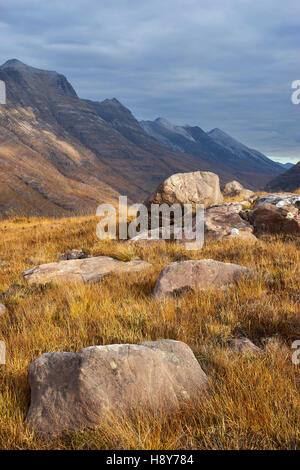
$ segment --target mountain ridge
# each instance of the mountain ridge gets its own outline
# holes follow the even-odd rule
[[[285,172],[279,175],[267,184],[266,189],[270,191],[283,191],[292,192],[300,188],[300,161],[295,165],[293,166]]]
[[[54,71],[47,71],[26,65],[15,58],[0,66],[0,79],[6,83],[7,105],[0,106],[0,214],[5,215],[16,211],[26,215],[69,215],[75,213],[89,213],[94,211],[99,203],[106,202],[115,203],[119,194],[128,196],[130,201],[141,202],[156,188],[159,183],[173,173],[202,170],[213,171],[219,174],[222,182],[227,182],[234,177],[226,165],[218,160],[213,152],[192,154],[172,150],[147,133],[130,111],[115,98],[96,101],[81,99],[65,76]],[[189,128],[190,142],[206,134],[200,128]],[[252,179],[252,175],[241,175],[241,182],[245,184],[245,178]],[[266,182],[272,175],[264,175],[262,179]]]

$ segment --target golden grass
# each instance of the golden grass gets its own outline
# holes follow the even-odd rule
[[[285,240],[274,237],[265,242],[261,241],[254,245],[238,241],[208,242],[200,252],[186,252],[182,246],[170,243],[141,246],[111,241],[98,241],[95,232],[97,221],[94,216],[63,219],[16,218],[0,222],[1,290],[5,291],[11,285],[18,284],[2,302],[8,307],[8,313],[0,319],[0,339],[6,342],[8,359],[6,366],[0,366],[0,449],[282,449],[300,449],[300,431],[299,366],[293,365],[291,359],[291,342],[300,338],[299,241],[291,239]],[[27,376],[28,364],[45,352],[57,350],[76,351],[84,347],[97,344],[132,343],[163,338],[183,340],[192,348],[210,380],[212,396],[178,411],[178,415],[161,418],[142,413],[117,422],[111,428],[104,425],[97,430],[71,434],[62,438],[43,442],[26,427],[25,420],[30,398]],[[95,255],[108,255],[127,260],[138,256],[154,264],[153,272],[108,278],[102,282],[90,285],[70,284],[41,287],[27,286],[20,275],[22,271],[37,264],[58,260],[59,255],[70,248],[85,248]],[[236,263],[252,267],[258,272],[252,281],[243,281],[226,291],[211,291],[190,293],[162,304],[152,299],[151,294],[160,270],[169,263],[187,257],[195,259],[208,258]],[[236,353],[229,353],[226,347],[227,338],[243,334],[265,349],[265,353],[256,357],[244,357]]]

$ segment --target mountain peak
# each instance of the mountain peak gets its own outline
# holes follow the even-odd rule
[[[219,128],[214,128],[208,132],[208,135],[215,135],[224,136],[231,137],[228,134]]]
[[[0,67],[1,70],[9,70],[7,69],[26,72],[35,73],[57,73],[55,72],[45,71],[28,65],[17,59],[9,59],[1,66]]]
[[[28,65],[17,59],[10,59],[0,66],[0,74],[4,76],[2,79],[6,82],[8,93],[11,89],[11,97],[16,95],[22,93],[23,103],[33,98],[28,95],[34,91],[35,96],[40,92],[43,96],[47,90],[48,95],[62,94],[71,97],[77,97],[75,90],[73,88],[64,75],[56,73],[58,72],[39,69]],[[25,82],[27,86],[23,86]],[[19,90],[16,89],[18,85]]]
[[[0,66],[0,68],[4,69],[7,68],[14,68],[25,67],[29,67],[18,59],[8,59],[4,64]]]

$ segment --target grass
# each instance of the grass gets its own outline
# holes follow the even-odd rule
[[[299,366],[292,364],[292,342],[300,337],[299,240],[274,237],[252,244],[236,240],[209,242],[198,252],[186,252],[182,246],[170,242],[141,246],[112,241],[101,241],[96,238],[96,217],[82,217],[63,219],[38,219],[21,217],[0,222],[1,291],[6,291],[11,285],[9,296],[4,296],[1,301],[8,307],[8,313],[0,318],[0,339],[6,342],[8,360],[6,366],[0,366],[0,449],[296,449],[300,448],[299,419],[300,415]],[[194,403],[172,416],[157,417],[141,412],[108,427],[104,424],[97,430],[75,433],[44,442],[27,428],[25,420],[30,398],[27,376],[27,365],[46,351],[76,351],[89,345],[119,343],[131,343],[168,338],[184,341],[191,347],[210,380],[212,394],[198,403]],[[59,255],[70,248],[87,249],[94,255],[109,255],[126,261],[138,257],[153,264],[153,270],[149,273],[106,278],[103,282],[90,285],[77,284],[53,285],[42,287],[27,285],[21,278],[22,271],[38,264],[59,260]],[[252,280],[244,281],[224,292],[220,290],[190,293],[163,303],[153,300],[151,294],[161,269],[167,264],[187,258],[196,259],[208,258],[250,266],[258,273]],[[245,335],[265,350],[263,355],[250,357],[227,351],[226,344],[228,338]]]

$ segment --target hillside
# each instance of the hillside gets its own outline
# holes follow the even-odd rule
[[[262,189],[270,178],[280,172],[281,168],[264,157],[255,163],[244,159],[242,166],[239,156],[220,145],[198,127],[176,130],[176,142],[171,145],[168,140],[149,135],[145,125],[139,123],[128,109],[115,99],[107,99],[101,102],[80,99],[71,85],[64,76],[56,72],[36,69],[13,58],[0,67],[0,79],[6,83],[7,95],[7,105],[0,106],[0,216],[12,214],[57,216],[90,213],[102,202],[115,202],[119,194],[126,195],[133,201],[141,201],[153,191],[162,180],[174,173],[199,170],[209,170],[218,173],[222,183],[237,178],[250,189]],[[166,133],[168,125],[162,123]]]
[[[65,77],[57,73],[41,70],[28,66],[17,60],[10,60],[0,67],[0,79],[6,83],[7,93],[7,105],[0,107],[0,209],[2,215],[18,212],[22,214],[41,215],[57,215],[93,212],[99,203],[115,201],[119,193],[124,194],[134,201],[143,200],[157,185],[163,178],[174,172],[197,170],[201,165],[201,160],[187,155],[183,159],[182,154],[173,152],[149,137],[134,119],[129,111],[113,99],[102,104],[81,100]],[[137,136],[128,138],[115,127],[108,116],[108,122],[100,116],[107,102],[122,110],[122,120],[124,115],[129,116],[137,128]],[[118,126],[126,128],[126,120]]]
[[[226,182],[233,179],[240,181],[244,186],[254,190],[264,187],[268,180],[283,171],[282,167],[259,152],[248,148],[219,129],[215,129],[207,133],[197,126],[178,126],[163,118],[159,118],[154,121],[141,121],[141,125],[148,133],[168,147],[174,150],[188,153],[206,160],[209,170],[216,172],[221,176],[221,180]]]
[[[299,188],[300,188],[300,160],[296,165],[292,166],[289,170],[278,176],[274,179],[270,181],[266,187],[267,191],[283,191],[292,192]]]

